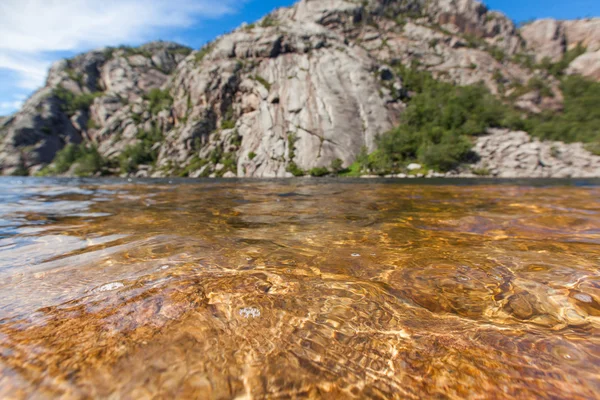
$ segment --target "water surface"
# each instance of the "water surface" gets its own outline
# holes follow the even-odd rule
[[[36,180],[11,178],[0,180],[0,398],[252,398],[560,398],[579,399],[596,398],[600,390],[600,188],[596,182],[473,182],[469,184],[363,181],[204,181]]]

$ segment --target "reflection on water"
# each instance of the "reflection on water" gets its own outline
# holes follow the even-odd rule
[[[600,188],[596,186],[530,186],[522,184],[451,186],[369,182],[268,181],[195,183],[38,180],[0,180],[0,398],[62,397],[171,398],[284,398],[295,397],[358,398],[595,398],[600,391]]]

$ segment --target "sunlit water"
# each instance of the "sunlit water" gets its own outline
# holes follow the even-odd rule
[[[248,398],[566,398],[571,399],[598,398],[600,390],[600,186],[572,182],[473,184],[318,180],[219,182],[28,180],[0,179],[0,398]]]

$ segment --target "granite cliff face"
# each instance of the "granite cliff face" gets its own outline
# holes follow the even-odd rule
[[[558,21],[550,19],[538,20],[524,26],[521,30],[521,35],[526,41],[528,49],[535,55],[537,61],[541,61],[545,58],[554,61],[558,61],[568,51],[580,46],[585,47],[585,52],[572,61],[569,67],[569,73],[582,75],[600,81],[600,18],[589,19],[574,21]]]
[[[571,62],[567,72],[600,80],[600,19],[573,21],[539,20],[518,30],[509,19],[474,0],[379,0],[361,1],[339,0],[302,0],[293,7],[280,9],[251,25],[245,25],[196,51],[172,43],[156,42],[137,48],[103,49],[58,62],[51,69],[45,86],[35,93],[15,115],[0,120],[0,167],[3,174],[36,174],[53,161],[58,151],[70,143],[94,144],[102,159],[122,161],[107,167],[110,173],[143,176],[166,176],[287,177],[296,171],[329,166],[338,158],[344,167],[352,164],[363,148],[375,150],[375,137],[397,125],[411,93],[405,90],[402,79],[395,72],[394,65],[411,65],[430,72],[438,79],[461,85],[483,82],[491,92],[504,99],[512,98],[524,112],[535,113],[562,108],[562,95],[557,78],[521,61],[525,59],[558,61],[579,44],[586,50]],[[540,87],[522,90],[533,77],[544,81],[552,96],[544,96]],[[595,158],[580,145],[571,156]],[[595,167],[584,176],[600,176],[597,160],[592,162]],[[567,175],[580,176],[580,170],[573,167]],[[60,173],[75,174],[74,168]]]

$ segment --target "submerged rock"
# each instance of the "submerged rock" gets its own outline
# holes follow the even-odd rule
[[[100,292],[114,291],[115,290],[124,287],[124,284],[120,282],[113,282],[115,283],[110,283],[100,287],[98,290]]]
[[[254,307],[247,307],[239,310],[239,315],[247,319],[252,318],[257,318],[261,316],[261,313],[259,309]]]

